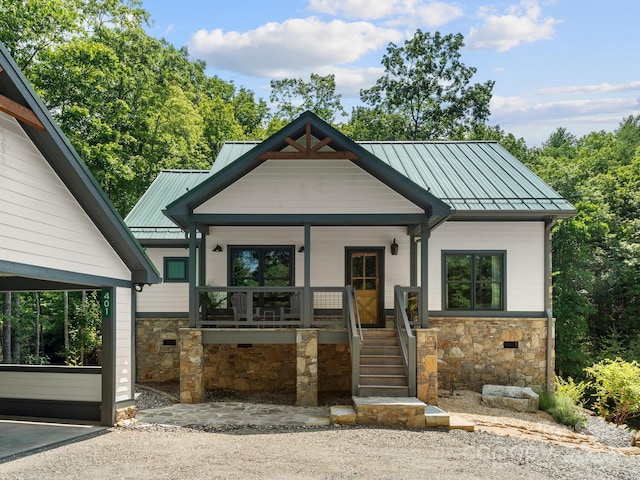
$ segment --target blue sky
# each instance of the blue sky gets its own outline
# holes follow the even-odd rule
[[[529,146],[539,145],[561,125],[577,136],[599,130],[614,131],[625,116],[640,114],[640,36],[637,32],[640,15],[640,2],[632,0],[523,0],[519,1],[357,0],[234,0],[143,0],[143,6],[150,13],[154,24],[148,29],[151,35],[165,39],[177,47],[188,46],[191,56],[207,63],[207,73],[253,90],[258,96],[268,100],[270,79],[308,77],[310,73],[335,74],[338,90],[348,111],[359,102],[359,90],[373,85],[383,72],[380,62],[389,42],[400,44],[420,27],[424,31],[464,34],[466,45],[462,54],[463,63],[477,68],[476,83],[495,79],[490,122],[525,140]]]

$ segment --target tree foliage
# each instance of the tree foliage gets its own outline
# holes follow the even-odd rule
[[[270,84],[271,88],[270,100],[274,106],[274,115],[278,120],[291,121],[307,110],[312,111],[321,118],[329,123],[335,122],[337,116],[347,116],[341,102],[341,95],[336,93],[335,75],[331,74],[324,76],[312,73],[308,82],[301,78],[287,78],[280,80],[271,80]]]
[[[138,0],[10,0],[6,2],[8,14],[0,19],[0,39],[4,41],[78,152],[122,215],[127,213],[162,168],[209,168],[222,143],[228,139],[263,138],[267,111],[266,102],[255,99],[253,93],[215,77],[205,76],[204,63],[190,60],[186,48],[177,49],[166,42],[149,36],[144,30],[150,18]]]
[[[612,133],[596,132],[577,138],[562,128],[553,133],[540,150],[529,158],[529,166],[575,206],[578,212],[575,217],[559,222],[554,230],[553,253],[554,279],[554,313],[556,317],[556,341],[557,367],[564,374],[581,375],[584,367],[602,358],[629,357],[640,349],[640,117],[627,117],[621,124],[618,130]]]
[[[434,33],[418,31],[400,47],[390,42],[382,61],[386,73],[369,89],[361,90],[361,100],[377,113],[381,112],[403,119],[403,123],[393,122],[401,127],[393,133],[396,139],[424,140],[456,137],[478,125],[484,124],[490,115],[489,104],[494,82],[489,80],[483,84],[470,82],[477,69],[462,64],[460,50],[464,46],[462,34],[442,35],[438,32]]]

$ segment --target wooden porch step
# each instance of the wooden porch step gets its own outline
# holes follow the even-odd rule
[[[392,346],[367,345],[363,345],[360,352],[362,356],[368,356],[372,355],[383,356],[399,356],[401,353],[400,347],[396,345]]]
[[[361,367],[364,366],[395,365],[404,365],[402,357],[399,355],[360,355],[360,363]]]
[[[398,375],[374,375],[360,374],[360,385],[375,386],[381,386],[385,387],[390,386],[408,386],[406,375],[402,374]]]
[[[363,329],[362,332],[363,338],[367,339],[377,337],[396,337],[397,339],[397,334],[396,330],[392,329]]]
[[[373,337],[366,337],[364,341],[363,346],[397,346],[399,345],[397,336],[375,336]]]
[[[379,386],[363,385],[359,385],[359,397],[409,397],[409,386]]]
[[[403,364],[399,365],[360,365],[360,375],[405,375],[405,368]]]

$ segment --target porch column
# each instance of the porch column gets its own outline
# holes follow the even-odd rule
[[[296,332],[296,350],[297,354],[296,375],[296,405],[301,406],[317,406],[318,402],[318,329],[298,329]]]
[[[311,280],[310,264],[311,264],[310,232],[311,227],[310,224],[304,224],[304,282],[302,319],[302,323],[305,328],[310,328],[313,314],[313,304],[311,296],[312,295],[310,286]]]
[[[195,328],[198,315],[198,297],[196,289],[197,281],[196,231],[196,227],[195,223],[189,223],[189,259],[188,263],[189,293],[189,328]]]
[[[421,244],[420,287],[420,297],[421,299],[419,311],[419,320],[421,328],[428,328],[428,246],[430,234],[427,223],[421,223]]]
[[[206,240],[209,233],[209,226],[200,226],[199,231],[200,229],[201,235],[200,244],[198,250],[198,266],[199,264],[198,286],[206,286],[206,260],[207,244]]]
[[[185,404],[200,403],[204,402],[204,351],[202,341],[202,330],[199,329],[179,328],[180,342],[180,402]]]
[[[417,279],[417,250],[416,237],[412,234],[410,237],[410,285],[415,286],[418,284]]]
[[[417,398],[428,404],[434,405],[438,405],[438,378],[437,355],[437,329],[416,329],[416,359],[417,373],[416,377],[417,385]]]

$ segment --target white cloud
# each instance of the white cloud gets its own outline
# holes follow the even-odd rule
[[[384,47],[388,42],[402,40],[402,34],[394,29],[382,28],[366,22],[353,22],[349,23],[339,20],[324,22],[315,17],[289,19],[281,23],[272,22],[246,32],[215,30],[200,30],[193,35],[189,43],[189,50],[196,57],[201,58],[213,67],[252,76],[266,76],[270,78],[301,76],[301,72],[318,71],[323,67],[348,64],[356,61],[366,54]]]
[[[612,98],[548,101],[543,101],[533,98],[493,96],[490,107],[492,114],[490,120],[490,124],[499,124],[502,129],[519,137],[523,137],[530,146],[541,145],[559,127],[567,128],[571,133],[579,137],[595,131],[613,131],[626,116],[640,114],[640,100],[636,98]]]
[[[455,4],[437,1],[411,0],[309,0],[309,6],[310,10],[318,13],[354,19],[373,21],[374,20],[384,20],[385,25],[404,26],[418,26],[435,27],[443,25],[463,15],[462,9]]]
[[[553,87],[540,90],[540,93],[546,95],[555,95],[578,94],[587,93],[591,94],[596,93],[600,93],[619,92],[640,90],[640,81],[633,81],[623,84],[614,84],[604,83],[596,85],[571,86]]]
[[[541,40],[547,40],[552,39],[555,33],[555,26],[562,21],[551,17],[541,18],[541,9],[537,0],[522,0],[520,4],[509,7],[506,14],[497,14],[489,8],[481,7],[478,13],[485,23],[479,27],[475,27],[470,30],[467,43],[469,48],[480,49],[494,48],[500,51],[506,51],[523,43],[531,43]]]
[[[640,110],[640,101],[636,98],[610,98],[550,101],[544,102],[534,99],[529,99],[521,97],[506,97],[494,96],[491,101],[490,107],[492,121],[513,123],[528,122],[535,119],[555,122],[560,126],[563,120],[577,121],[579,117],[583,121],[588,118],[615,115],[619,120],[635,111]]]

